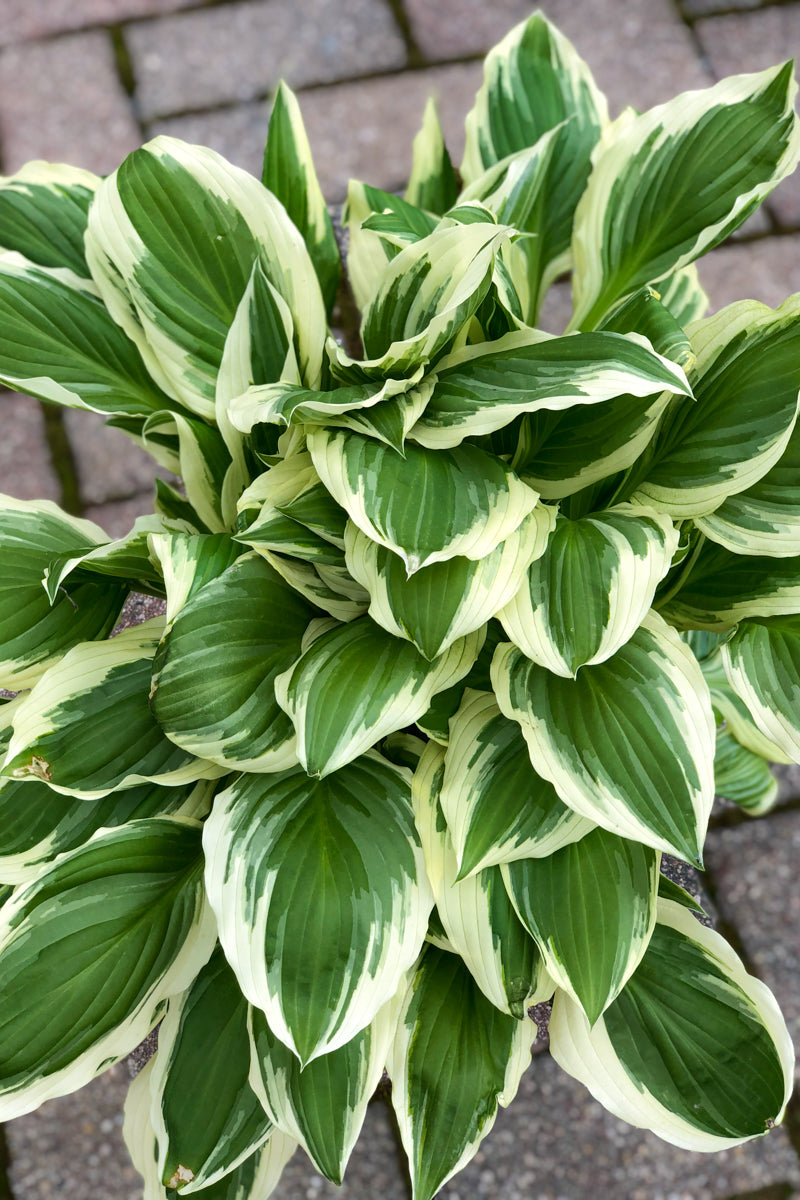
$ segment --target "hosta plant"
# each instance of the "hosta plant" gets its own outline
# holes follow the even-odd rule
[[[343,218],[349,237],[346,281],[294,95],[282,86],[274,100],[261,181],[209,150],[159,136],[104,179],[64,166],[32,163],[0,186],[0,379],[44,401],[100,412],[184,483],[157,483],[154,512],[119,540],[51,503],[1,499],[0,883],[0,1118],[15,1117],[80,1086],[127,1054],[160,1022],[157,1052],[132,1085],[124,1130],[148,1200],[196,1193],[214,1200],[264,1200],[298,1143],[325,1176],[339,1182],[384,1069],[417,1200],[428,1200],[468,1161],[531,1065],[531,1005],[552,998],[551,1054],[615,1114],[684,1148],[715,1151],[763,1134],[782,1118],[792,1080],[792,1047],[774,999],[659,868],[664,852],[699,867],[714,790],[757,815],[776,799],[768,761],[800,763],[800,295],[775,310],[745,299],[710,317],[694,263],[743,223],[800,157],[790,65],[730,79],[612,122],[588,68],[560,33],[537,13],[489,54],[456,172],[432,106],[426,111],[404,197],[353,181]],[[570,273],[574,315],[561,337],[538,327],[548,285]],[[165,599],[164,615],[115,633],[131,591]],[[337,289],[349,287],[361,314],[359,338],[332,334]]]

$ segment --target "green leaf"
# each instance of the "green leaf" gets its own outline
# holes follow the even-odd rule
[[[660,855],[652,849],[599,828],[547,857],[522,859],[503,865],[502,874],[518,916],[537,943],[550,976],[578,1002],[592,1025],[616,997],[643,957],[655,924]]]
[[[488,56],[484,68],[484,82],[466,122],[466,147],[461,172],[467,184],[473,183],[481,172],[508,155],[534,145],[545,133],[560,126],[544,191],[548,198],[538,237],[538,287],[533,289],[532,314],[550,282],[568,266],[574,212],[589,177],[591,152],[608,122],[607,103],[597,88],[588,68],[564,36],[539,13],[514,28]]]
[[[800,761],[800,617],[796,614],[767,620],[749,619],[740,622],[732,638],[721,647],[723,665],[731,687],[745,703],[758,729],[794,762]]]
[[[123,828],[100,832],[83,847],[61,857],[34,881],[18,889],[0,911],[0,968],[4,983],[0,1000],[0,1023],[4,1029],[0,1066],[0,1111],[5,1120],[32,1111],[48,1098],[72,1092],[133,1050],[162,1016],[165,998],[186,988],[211,953],[215,936],[213,916],[204,899],[199,823],[172,818],[132,822]]]
[[[658,921],[643,960],[625,988],[592,1029],[579,1006],[563,992],[557,993],[550,1024],[550,1051],[560,1066],[583,1084],[613,1114],[639,1128],[648,1128],[672,1144],[697,1152],[725,1149],[766,1133],[781,1117],[793,1086],[793,1052],[790,1038],[772,993],[761,982],[748,975],[735,953],[719,934],[703,926],[682,905],[663,900],[658,905]]]
[[[712,703],[719,723],[724,725],[738,743],[760,758],[777,763],[787,763],[793,760],[757,727],[747,706],[740,696],[733,690],[726,674],[720,649],[701,661],[701,668],[709,686]]]
[[[460,556],[431,564],[408,577],[401,558],[371,540],[350,522],[346,534],[346,561],[351,574],[367,589],[371,598],[369,614],[375,622],[397,637],[407,638],[431,661],[461,637],[481,628],[520,589],[530,563],[544,552],[548,537],[555,523],[555,510],[545,505],[538,505],[508,538],[479,561]]]
[[[389,260],[395,256],[398,248],[389,240],[371,229],[372,219],[380,213],[395,233],[402,233],[402,241],[415,242],[433,232],[437,224],[436,219],[400,197],[355,180],[349,180],[347,199],[342,212],[342,223],[348,229],[347,275],[358,309],[363,311],[375,295],[380,285],[381,276]]]
[[[709,299],[701,285],[696,264],[691,263],[657,282],[657,287],[661,302],[672,314],[683,328],[704,316],[709,306]]]
[[[194,757],[167,739],[153,717],[148,703],[153,657],[163,630],[163,620],[156,618],[124,631],[110,641],[79,643],[56,664],[48,669],[17,709],[3,774],[18,779],[38,779],[48,783],[57,792],[90,800],[147,781],[174,786],[222,774],[220,768]]]
[[[350,622],[362,615],[367,610],[368,594],[351,577],[344,566],[326,565],[320,562],[316,564],[263,549],[259,551],[266,561],[299,596],[340,622]]]
[[[466,879],[459,879],[458,866],[440,802],[445,765],[443,748],[429,741],[415,772],[412,787],[416,821],[425,857],[427,875],[433,888],[437,912],[450,950],[460,955],[484,995],[499,1009],[521,1020],[525,1019],[527,1006],[547,999],[552,995],[554,984],[544,969],[535,943],[515,913],[498,868],[491,867]]]
[[[649,615],[623,648],[604,663],[582,669],[575,680],[561,678],[536,665],[509,643],[497,649],[491,673],[499,706],[504,715],[519,722],[537,772],[552,781],[563,802],[609,831],[699,864],[713,793],[714,718],[707,685],[690,650],[654,612]]]
[[[0,686],[14,691],[30,687],[71,647],[84,640],[106,637],[114,626],[128,591],[127,586],[79,575],[54,590],[51,598],[42,584],[51,563],[66,552],[85,553],[109,542],[102,529],[93,523],[67,514],[51,501],[25,501],[0,494],[0,554],[3,566],[0,591]]]
[[[409,443],[402,456],[387,446],[357,434],[315,429],[308,432],[308,445],[314,464],[325,486],[362,532],[403,559],[409,575],[430,564],[461,556],[476,560],[483,558],[515,531],[537,503],[537,493],[527,487],[503,461],[468,443],[439,453]]]
[[[443,1184],[472,1159],[482,1139],[491,1131],[499,1105],[508,1106],[516,1093],[523,1072],[530,1063],[530,1049],[535,1033],[533,1025],[498,1011],[479,990],[459,957],[428,945],[408,990],[388,1066],[392,1082],[392,1101],[409,1164],[415,1200],[431,1200]]]
[[[89,205],[100,179],[91,172],[65,165],[36,161],[28,163],[15,173],[0,180],[0,245],[4,250],[17,252],[33,263],[51,269],[67,268],[82,277],[88,277],[83,242]]]
[[[275,679],[275,692],[279,704],[291,719],[297,734],[297,756],[310,776],[322,777],[353,761],[388,734],[410,725],[427,710],[433,696],[463,678],[472,666],[483,642],[482,630],[457,640],[431,664],[411,643],[393,637],[365,616],[322,633],[305,651],[296,664]]]
[[[678,535],[670,519],[650,509],[621,505],[572,522],[560,514],[544,553],[529,566],[526,582],[497,614],[508,635],[531,660],[560,676],[575,678],[580,668],[607,660],[630,639],[650,608],[658,583],[666,575],[678,545]]]
[[[459,867],[459,879],[491,866],[521,858],[544,857],[581,838],[594,827],[593,823],[562,803],[552,784],[534,771],[519,724],[504,717],[491,694],[467,690],[455,715],[451,717],[440,800]]]
[[[152,709],[156,719],[170,740],[188,752],[231,769],[259,772],[281,770],[296,763],[294,730],[275,699],[275,679],[300,657],[302,638],[309,623],[316,615],[315,610],[294,592],[261,557],[251,553],[243,556],[207,584],[185,604],[166,633],[153,665]]]
[[[395,993],[422,946],[432,902],[412,813],[408,774],[372,753],[322,781],[311,780],[299,769],[262,777],[243,775],[218,796],[204,830],[207,891],[218,920],[220,940],[247,999],[265,1013],[272,1031],[304,1064],[347,1044]]]
[[[227,335],[257,259],[291,311],[298,359],[307,384],[319,382],[326,325],[322,298],[308,251],[282,205],[258,181],[211,150],[161,136],[137,150],[99,186],[90,213],[86,242],[88,263],[108,310],[145,354],[148,367],[167,390],[198,416],[214,419],[216,381]]]
[[[159,1031],[158,1050],[150,1078],[151,1116],[158,1149],[158,1169],[163,1185],[191,1194],[227,1176],[269,1139],[274,1127],[249,1083],[250,1047],[247,1024],[247,1003],[221,951],[217,950],[186,992],[170,1001]]]
[[[150,534],[149,541],[152,553],[160,567],[167,598],[166,623],[170,626],[189,600],[193,598],[200,590],[219,576],[241,555],[242,549],[226,534],[198,534],[170,531]]]
[[[638,116],[621,118],[608,132],[594,160],[592,173],[575,215],[573,292],[575,309],[572,326],[591,329],[612,304],[644,285],[682,268],[723,241],[796,166],[800,149],[800,128],[792,106],[796,90],[790,62],[760,73],[730,77],[708,89],[685,93]]]
[[[714,766],[715,780],[715,792],[754,816],[762,815],[773,808],[779,796],[778,783],[765,759],[739,744],[730,733],[718,731]]]
[[[800,556],[781,558],[762,556],[746,556],[707,542],[700,549],[689,574],[675,595],[660,607],[661,614],[671,623],[683,628],[726,630],[743,618],[778,616],[797,613],[800,602]]]
[[[178,413],[164,411],[151,415],[145,422],[141,431],[146,448],[151,438],[167,436],[176,438],[179,446],[179,465],[188,500],[205,527],[212,533],[228,530],[231,513],[223,514],[222,497],[226,478],[232,466],[231,455],[219,433],[201,420]]]
[[[404,200],[422,209],[440,215],[446,212],[455,202],[458,192],[457,177],[444,141],[435,101],[429,97],[424,111],[422,127],[414,138],[412,168]]]
[[[330,315],[336,295],[341,268],[339,253],[330,216],[317,177],[297,98],[282,80],[273,98],[263,163],[262,182],[284,205],[292,221],[303,236],[317,275],[326,311]]]
[[[491,693],[492,688],[490,673],[492,659],[498,644],[506,639],[501,625],[496,619],[492,619],[485,628],[485,640],[472,668],[458,683],[435,696],[429,709],[416,722],[419,729],[442,745],[447,745],[449,740],[449,723],[461,703],[467,688]]]
[[[494,343],[469,346],[440,363],[432,395],[423,415],[412,431],[412,437],[424,445],[438,449],[458,445],[465,438],[498,430],[522,414],[544,410],[555,411],[611,401],[623,393],[638,397],[656,396],[665,391],[690,395],[690,389],[682,369],[654,352],[649,342],[638,336],[605,332],[552,338],[537,331],[522,330]]]
[[[696,356],[691,343],[681,324],[662,302],[660,295],[654,288],[646,285],[615,308],[600,324],[600,330],[627,334],[633,332],[646,337],[657,353],[687,370],[694,365]]]

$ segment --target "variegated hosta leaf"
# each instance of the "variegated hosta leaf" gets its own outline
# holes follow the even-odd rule
[[[222,495],[227,475],[232,465],[231,455],[217,431],[201,420],[178,413],[163,411],[148,417],[142,428],[142,437],[146,449],[152,437],[165,435],[174,436],[178,441],[180,472],[188,500],[208,532],[220,532],[228,529],[233,520],[235,510],[228,512],[229,521],[223,512]]]
[[[800,383],[800,295],[789,298],[777,311],[753,301],[738,302],[690,328],[692,346],[698,357],[692,379],[696,401],[676,405],[669,410],[653,448],[655,453],[644,483],[640,484],[635,497],[678,518],[698,518],[713,512],[728,496],[745,491],[760,480],[780,460],[788,444],[797,418]]]
[[[779,794],[778,783],[766,760],[743,746],[728,732],[718,731],[714,766],[715,778],[715,792],[755,817],[773,809]]]
[[[513,644],[499,646],[492,665],[492,681],[503,714],[519,722],[537,772],[552,781],[563,802],[607,830],[699,864],[713,797],[714,718],[707,684],[691,651],[657,614],[651,613],[622,648],[606,662],[582,669],[575,680],[564,679],[532,663]]]
[[[484,692],[492,692],[490,669],[495,650],[500,643],[506,640],[504,631],[498,621],[493,618],[484,629],[485,640],[471,669],[458,683],[435,695],[428,710],[416,721],[417,727],[425,734],[443,746],[449,743],[449,722],[455,714],[468,688]]]
[[[161,1182],[158,1170],[158,1148],[151,1118],[151,1080],[156,1067],[157,1055],[151,1058],[129,1086],[124,1111],[123,1136],[134,1166],[144,1179],[143,1200],[172,1200],[181,1193],[174,1189],[167,1190]],[[203,1189],[203,1200],[267,1200],[279,1182],[283,1169],[298,1147],[296,1141],[274,1127],[266,1142],[230,1173]]]
[[[250,278],[254,262],[259,258],[271,283],[286,301],[292,314],[298,357],[305,381],[311,386],[319,381],[326,324],[323,301],[313,266],[300,233],[290,221],[282,204],[258,181],[211,150],[161,136],[137,150],[98,187],[90,213],[86,242],[88,264],[108,309],[143,352],[154,377],[194,413],[213,420],[216,380],[228,331]]]
[[[800,556],[777,558],[766,556],[745,556],[707,542],[700,550],[689,575],[680,588],[660,609],[665,618],[678,627],[725,631],[742,618],[779,616],[796,613],[800,607]]]
[[[643,957],[655,924],[660,855],[652,849],[597,828],[578,841],[546,857],[516,860],[500,868],[517,914],[538,945],[548,972],[580,1005],[592,1025],[621,990]]]
[[[718,650],[701,660],[701,668],[708,684],[713,707],[720,721],[740,745],[762,759],[777,763],[787,763],[794,761],[757,727],[745,702],[732,688],[725,672],[721,651]],[[694,635],[717,637],[697,631]],[[719,732],[717,742],[719,748]]]
[[[756,74],[731,76],[709,89],[687,92],[616,127],[599,147],[587,187],[576,210],[573,243],[574,328],[593,328],[613,303],[637,289],[689,264],[721,242],[747,218],[778,183],[795,169],[800,151],[800,128],[792,106],[796,90],[791,62]]]
[[[539,301],[550,282],[569,265],[569,248],[575,209],[589,176],[591,152],[608,120],[607,104],[585,63],[578,57],[572,45],[539,13],[513,29],[486,59],[483,83],[466,123],[466,147],[461,172],[468,186],[488,167],[513,153],[534,145],[546,132],[560,126],[545,185],[547,205],[536,231],[537,268],[532,274],[530,322],[534,323]]]
[[[16,884],[35,879],[41,874],[43,866],[61,854],[81,847],[100,829],[117,828],[142,819],[165,816],[182,816],[199,819],[205,817],[210,807],[212,785],[206,782],[170,788],[150,784],[129,789],[92,802],[59,794],[42,782],[1,779],[0,784],[0,880]]]
[[[182,1194],[192,1194],[227,1176],[269,1139],[274,1127],[248,1081],[250,1069],[250,1046],[247,1024],[248,1005],[221,951],[217,950],[185,993],[171,999],[159,1031],[158,1048],[150,1078],[150,1116],[156,1140],[159,1178],[167,1188],[179,1188]]]
[[[578,1005],[562,991],[557,993],[550,1024],[550,1051],[560,1066],[583,1084],[606,1109],[635,1127],[649,1129],[671,1143],[695,1151],[713,1151],[736,1145],[762,1134],[780,1120],[792,1088],[794,1057],[791,1041],[773,995],[763,983],[748,975],[734,951],[719,934],[699,924],[693,915],[681,905],[662,899],[658,906],[658,921],[641,964],[621,993],[592,1029]]]
[[[175,405],[148,374],[137,347],[116,324],[100,300],[79,285],[79,278],[73,287],[61,274],[8,257],[0,257],[0,319],[4,333],[0,351],[0,382],[38,398],[70,407],[88,409],[106,414],[128,415],[140,418]]]
[[[538,495],[525,485],[503,461],[468,443],[440,453],[408,443],[402,456],[389,447],[359,435],[315,429],[308,432],[308,445],[314,464],[325,486],[362,532],[403,559],[409,575],[427,565],[459,556],[480,560],[515,531],[537,503]]]
[[[623,334],[636,333],[646,337],[658,354],[679,365],[686,371],[694,364],[696,356],[689,339],[681,324],[662,302],[660,294],[652,287],[646,285],[615,308],[600,324],[600,330]]]
[[[304,525],[335,546],[343,549],[346,515],[322,483],[308,451],[301,451],[283,459],[258,476],[238,500],[240,528],[243,520],[254,521],[265,506]]]
[[[220,940],[247,999],[266,1014],[271,1030],[305,1064],[344,1045],[371,1022],[382,1006],[393,996],[421,948],[433,902],[413,819],[408,774],[372,753],[322,781],[310,780],[300,768],[270,776],[241,776],[217,798],[204,830],[207,890],[219,924]]]
[[[585,836],[595,824],[562,803],[551,783],[535,772],[519,725],[502,715],[492,694],[468,690],[451,721],[440,799],[458,864],[460,879],[485,868],[521,858],[544,857]]]
[[[731,639],[723,645],[721,651],[724,668],[731,686],[745,703],[758,729],[794,762],[800,762],[800,616],[795,614],[766,620],[750,619],[742,621]]]
[[[435,101],[429,97],[424,113],[422,127],[414,138],[412,169],[405,195],[406,201],[428,212],[440,215],[446,212],[455,202],[458,192],[457,177],[444,141]]]
[[[574,679],[580,667],[605,661],[629,640],[648,612],[660,580],[666,575],[679,540],[670,518],[649,509],[621,505],[571,522],[560,514],[545,551],[528,567],[527,580],[498,615],[508,635],[530,659],[558,675]]]
[[[251,525],[242,524],[240,532],[235,535],[236,541],[261,553],[268,552],[300,558],[306,564],[343,565],[345,552],[304,524],[287,516],[265,501]]]
[[[188,601],[207,584],[213,581],[227,569],[243,552],[240,546],[226,534],[196,534],[171,531],[151,534],[149,538],[150,548],[161,569],[167,600],[166,622],[169,627]]]
[[[76,167],[33,160],[14,174],[0,179],[0,246],[4,250],[18,252],[32,262],[47,268],[66,268],[83,277],[88,277],[84,251],[84,239],[88,209],[100,178],[92,173]]]
[[[42,581],[51,562],[69,551],[82,553],[107,543],[107,535],[94,523],[72,516],[50,501],[25,501],[0,494],[0,559],[3,563],[0,578],[0,686],[14,691],[30,687],[50,665],[80,640],[106,637],[115,623],[128,591],[126,584],[110,583],[81,576],[49,598]]]
[[[148,700],[154,655],[165,624],[159,617],[119,633],[113,640],[78,644],[45,673],[17,709],[3,774],[18,779],[37,779],[47,783],[57,792],[90,800],[146,782],[177,786],[199,779],[217,777],[223,772],[210,762],[199,760],[167,739],[151,713]]]
[[[297,734],[297,756],[309,775],[322,778],[357,758],[386,735],[410,725],[427,710],[433,696],[462,679],[474,663],[483,642],[482,629],[456,641],[432,663],[409,642],[398,640],[366,616],[332,629],[316,639],[295,664],[275,679],[275,693],[279,704],[290,717]]]
[[[18,889],[0,911],[0,970],[3,980],[0,1009],[3,1038],[0,1053],[0,1111],[4,1120],[32,1111],[48,1098],[72,1092],[137,1047],[160,1017],[167,997],[186,988],[212,952],[215,936],[214,918],[204,896],[199,822],[173,818],[131,822],[122,828],[100,832],[83,847],[61,857],[33,881]]]
[[[392,1083],[392,1103],[396,1113],[402,1142],[408,1158],[415,1200],[431,1200],[445,1182],[470,1161],[495,1121],[498,1105],[507,1106],[516,1094],[521,1076],[530,1063],[530,1050],[536,1027],[499,1011],[480,991],[459,956],[428,945],[408,989],[388,1065]]]
[[[371,540],[350,522],[346,534],[346,560],[350,572],[370,593],[369,616],[395,636],[407,638],[431,661],[459,638],[482,627],[520,588],[530,563],[545,551],[548,537],[555,524],[555,510],[548,505],[538,505],[508,538],[480,560],[458,557],[430,564],[408,577],[402,558]]]
[[[704,316],[709,306],[709,299],[701,284],[696,263],[691,263],[657,282],[656,286],[662,304],[668,309],[683,328],[698,320]]]
[[[327,313],[331,312],[336,295],[341,267],[340,258],[332,223],[317,177],[298,102],[290,88],[281,80],[273,98],[263,165],[262,182],[284,205],[292,221],[303,236],[316,272]]]
[[[232,769],[260,772],[282,770],[297,762],[293,727],[275,700],[275,679],[300,657],[303,634],[316,613],[258,554],[246,554],[208,583],[185,604],[164,637],[153,665],[152,708],[156,719],[170,740],[190,753]]]
[[[261,1009],[250,1007],[248,1019],[252,1052],[251,1082],[264,1108],[276,1125],[297,1140],[322,1174],[336,1184],[341,1184],[346,1166],[362,1127],[368,1103],[380,1080],[396,1028],[398,1000],[394,999],[387,1002],[368,1026],[339,1048],[318,1057],[303,1067],[290,1049],[274,1035]]]
[[[440,795],[445,766],[445,751],[434,742],[429,742],[415,771],[412,787],[416,822],[422,844],[428,877],[432,883],[437,910],[450,950],[460,955],[484,995],[499,1009],[523,1020],[527,1005],[549,999],[555,986],[545,971],[535,942],[519,921],[503,883],[499,867],[491,867],[466,879],[458,879],[458,865],[440,803]]]
[[[397,253],[396,247],[377,232],[370,230],[370,219],[378,213],[393,219],[397,229],[409,234],[404,241],[417,241],[431,233],[437,224],[436,218],[400,197],[355,180],[349,180],[347,199],[342,212],[342,223],[348,229],[347,275],[358,309],[363,311],[377,292],[385,266]]]
[[[266,561],[298,595],[339,622],[350,622],[367,612],[368,596],[362,587],[353,581],[344,567],[307,562],[262,548],[259,552]]]
[[[545,409],[554,411],[605,402],[624,394],[638,397],[659,395],[664,391],[690,395],[690,389],[682,368],[654,352],[649,342],[638,336],[603,332],[558,338],[543,337],[540,332],[523,330],[502,340],[456,352],[440,364],[433,392],[423,415],[412,431],[412,437],[423,445],[438,449],[458,445],[466,437],[493,432],[508,424],[516,416]]]

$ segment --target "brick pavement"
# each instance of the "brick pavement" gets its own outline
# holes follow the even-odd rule
[[[532,8],[524,0],[226,0],[0,0],[0,168],[9,173],[33,157],[65,160],[105,173],[142,140],[161,131],[211,145],[251,171],[258,172],[272,91],[281,73],[297,88],[327,199],[341,201],[350,175],[390,189],[402,186],[410,165],[410,144],[429,92],[438,93],[444,126],[457,162],[465,112],[481,79],[480,57]],[[686,1154],[627,1128],[604,1113],[545,1056],[534,1063],[517,1102],[502,1118],[469,1170],[441,1193],[450,1200],[595,1197],[599,1200],[715,1200],[736,1195],[800,1197],[800,1114],[773,1135],[719,1158]],[[579,47],[616,112],[629,102],[642,108],[730,73],[758,69],[800,52],[800,0],[544,0],[543,9]],[[792,775],[781,811],[756,823],[726,820],[709,838],[710,883],[727,933],[779,996],[800,1042],[800,899],[796,883],[800,833],[800,786]],[[152,464],[126,438],[86,413],[68,413],[45,424],[37,401],[1,393],[0,489],[18,496],[66,499],[117,535],[151,507]],[[125,1073],[117,1068],[74,1097],[63,1098],[8,1126],[15,1200],[101,1200],[111,1178],[120,1200],[133,1200],[140,1194],[118,1134]],[[710,254],[700,267],[714,309],[746,294],[773,305],[800,287],[800,175],[782,185],[735,243]],[[365,1200],[377,1193],[398,1200],[406,1193],[392,1157],[392,1133],[379,1107],[372,1107],[367,1135],[338,1194],[345,1200]],[[332,1197],[334,1193],[297,1155],[276,1194],[278,1200]],[[549,328],[563,326],[568,298],[562,285],[549,307]]]

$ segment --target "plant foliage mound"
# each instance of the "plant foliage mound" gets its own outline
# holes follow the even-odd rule
[[[684,1148],[715,1151],[763,1134],[782,1117],[792,1079],[792,1046],[774,999],[720,936],[696,920],[691,898],[659,872],[663,852],[700,866],[714,790],[756,815],[777,795],[767,761],[800,762],[800,295],[775,310],[745,299],[708,318],[694,262],[742,224],[800,156],[791,64],[735,78],[612,122],[588,68],[561,34],[537,13],[489,54],[456,172],[432,106],[427,109],[404,198],[353,181],[346,206],[348,282],[361,315],[359,347],[330,332],[341,262],[294,95],[281,86],[271,118],[261,181],[209,150],[159,136],[104,179],[64,166],[33,163],[0,185],[0,379],[42,400],[102,413],[184,483],[158,482],[154,512],[119,540],[48,502],[0,502],[0,685],[13,695],[0,706],[0,1118],[15,1117],[80,1086],[127,1054],[161,1021],[158,1052],[131,1086],[125,1133],[149,1200],[196,1193],[214,1200],[264,1200],[298,1143],[327,1178],[339,1182],[384,1069],[418,1200],[429,1200],[471,1157],[531,1065],[531,1005],[552,998],[551,1054],[613,1113]],[[537,327],[544,293],[569,272],[575,311],[562,337]],[[167,614],[113,635],[129,592],[165,598]]]

